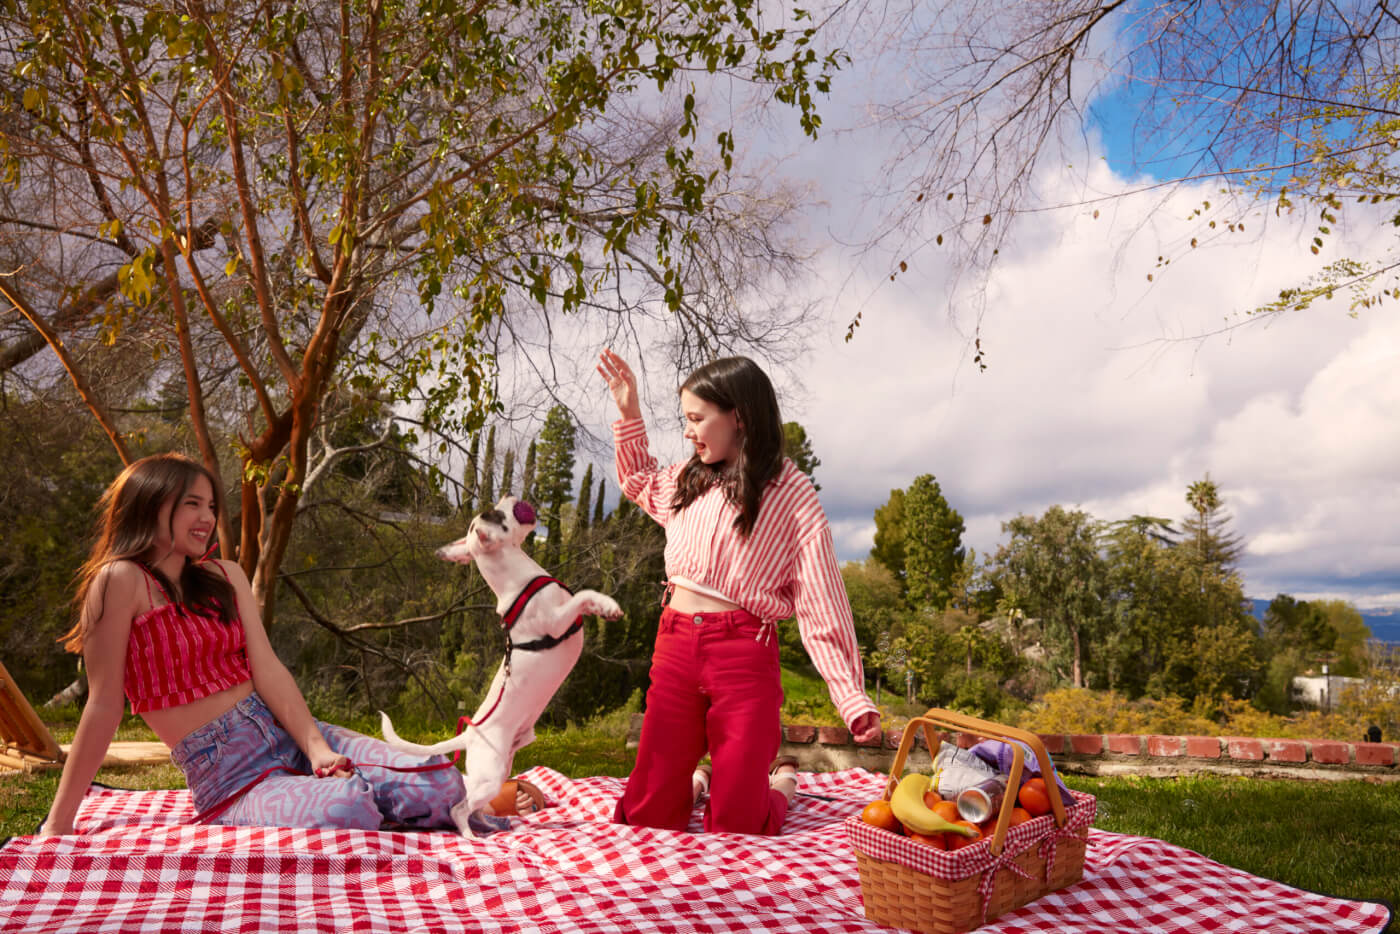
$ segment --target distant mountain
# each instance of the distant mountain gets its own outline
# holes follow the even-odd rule
[[[1400,608],[1374,608],[1360,611],[1363,620],[1370,629],[1373,637],[1386,642],[1400,644]],[[1270,599],[1253,599],[1251,602],[1253,615],[1257,618],[1262,618],[1270,602]]]

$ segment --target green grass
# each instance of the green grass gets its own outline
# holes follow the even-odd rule
[[[1362,781],[1314,782],[1221,777],[1140,778],[1136,777],[1099,778],[1065,775],[1070,787],[1096,795],[1099,813],[1093,825],[1099,829],[1163,839],[1228,865],[1310,891],[1358,899],[1383,899],[1400,908],[1400,852],[1395,835],[1400,826],[1400,791],[1395,784],[1375,784]],[[1393,921],[1389,930],[1400,930]]]

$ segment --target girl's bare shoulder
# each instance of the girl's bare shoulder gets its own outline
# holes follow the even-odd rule
[[[104,616],[107,610],[129,610],[133,616],[144,608],[146,591],[148,586],[147,571],[137,562],[130,559],[116,559],[106,563],[97,571],[87,592],[87,610]]]

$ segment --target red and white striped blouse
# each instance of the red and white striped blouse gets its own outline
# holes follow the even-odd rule
[[[250,680],[252,676],[246,652],[246,637],[243,625],[237,618],[227,625],[214,616],[204,615],[172,602],[157,583],[167,602],[151,608],[133,621],[128,642],[124,674],[124,688],[134,714],[166,709],[195,701]]]
[[[789,458],[762,494],[759,514],[751,535],[745,539],[733,526],[738,510],[716,485],[678,512],[671,509],[681,462],[662,469],[650,454],[644,421],[634,418],[613,423],[616,465],[621,491],[666,529],[665,565],[669,578],[682,577],[715,590],[762,620],[774,622],[796,616],[803,645],[827,684],[833,702],[847,726],[875,708],[864,692],[863,671],[849,603],[839,571],[829,524],[809,478]]]

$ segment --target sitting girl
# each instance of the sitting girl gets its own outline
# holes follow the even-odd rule
[[[70,834],[79,804],[103,760],[123,713],[123,693],[158,737],[170,747],[200,813],[218,824],[377,829],[383,824],[427,828],[453,828],[448,812],[465,793],[459,772],[447,767],[410,772],[429,761],[399,753],[377,740],[314,719],[297,685],[270,645],[247,577],[235,561],[201,560],[209,548],[220,506],[217,482],[201,464],[175,453],[147,457],[128,466],[104,493],[96,543],[80,574],[75,602],[77,622],[66,636],[65,647],[84,656],[90,691],[42,835]]]

